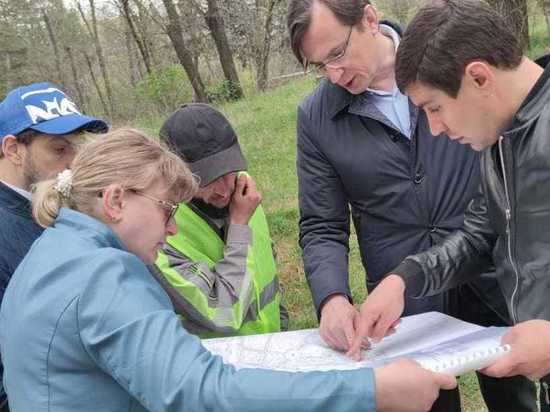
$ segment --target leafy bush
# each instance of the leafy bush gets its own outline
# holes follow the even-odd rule
[[[239,96],[237,90],[237,86],[231,80],[224,79],[212,90],[207,91],[208,100],[213,103],[218,102],[228,102],[238,100]]]
[[[139,101],[148,104],[154,103],[160,112],[170,112],[176,109],[179,105],[193,100],[193,93],[191,85],[183,69],[178,65],[172,65],[160,71],[156,71],[146,77],[138,83],[135,90],[136,96]]]

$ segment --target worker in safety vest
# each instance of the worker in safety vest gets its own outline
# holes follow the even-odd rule
[[[245,173],[247,166],[235,133],[228,121],[219,111],[206,104],[188,104],[181,107],[167,119],[160,131],[160,138],[187,162],[191,170],[200,179],[200,188],[195,198],[188,204],[180,204],[175,216],[178,229],[177,234],[168,238],[157,259],[154,274],[168,293],[187,330],[202,337],[254,334],[287,330],[288,314],[282,305],[271,240],[265,215],[260,203],[261,197],[252,178]]]

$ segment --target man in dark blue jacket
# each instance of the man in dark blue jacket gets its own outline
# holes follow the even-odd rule
[[[11,276],[37,237],[41,234],[43,229],[34,222],[31,212],[31,188],[33,184],[50,177],[69,167],[75,152],[75,147],[84,131],[96,133],[107,131],[107,124],[102,120],[82,115],[74,103],[61,91],[50,83],[37,83],[12,90],[0,104],[0,136],[1,140],[0,165],[0,303]],[[0,410],[8,410],[5,395],[0,386]]]
[[[413,105],[397,88],[394,75],[395,54],[401,35],[399,28],[389,23],[379,23],[376,9],[367,0],[290,0],[288,22],[294,54],[304,66],[315,68],[327,78],[299,107],[297,168],[299,181],[300,237],[306,275],[320,321],[320,332],[327,344],[336,349],[347,351],[353,339],[358,312],[352,304],[348,278],[348,251],[350,212],[356,231],[363,264],[367,273],[367,287],[370,292],[392,268],[408,255],[429,248],[461,225],[467,204],[474,195],[479,181],[479,163],[477,153],[448,139],[437,139],[431,135],[425,114]],[[406,315],[436,310],[482,325],[505,325],[509,322],[504,299],[492,274],[486,274],[476,282],[432,297],[406,300]],[[490,411],[536,411],[535,387],[524,378],[494,379],[478,375],[482,392]],[[460,410],[459,393],[443,393],[432,410],[448,411]]]

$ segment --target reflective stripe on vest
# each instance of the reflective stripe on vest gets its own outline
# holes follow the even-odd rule
[[[190,306],[197,310],[205,321],[205,327],[216,325],[215,332],[199,333],[203,337],[208,337],[232,334],[244,335],[280,331],[280,296],[275,264],[267,222],[262,208],[259,205],[249,223],[252,233],[252,242],[247,253],[246,270],[249,275],[243,281],[239,295],[240,299],[234,302],[220,302],[220,305],[212,305],[208,295],[189,279],[184,279],[180,273],[173,269],[168,255],[160,252],[156,263],[172,289],[182,297]],[[224,242],[206,221],[186,205],[181,204],[175,217],[178,228],[177,235],[169,237],[167,241],[168,245],[193,262],[206,263],[211,270],[224,256]],[[212,289],[211,280],[198,270],[192,275],[200,277]],[[251,297],[249,302],[240,301],[246,296]],[[248,310],[242,309],[248,305]]]

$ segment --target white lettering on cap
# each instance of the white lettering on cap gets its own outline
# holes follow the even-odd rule
[[[27,93],[21,96],[24,99],[33,95],[40,94],[48,94],[55,93],[52,100],[47,100],[47,99],[35,101],[31,104],[26,104],[25,107],[34,125],[40,121],[49,120],[62,116],[73,114],[81,114],[75,104],[67,98],[65,94],[56,88],[48,88],[48,89],[33,91]],[[44,107],[37,106],[36,103],[40,103]],[[57,99],[61,97],[59,101]]]

